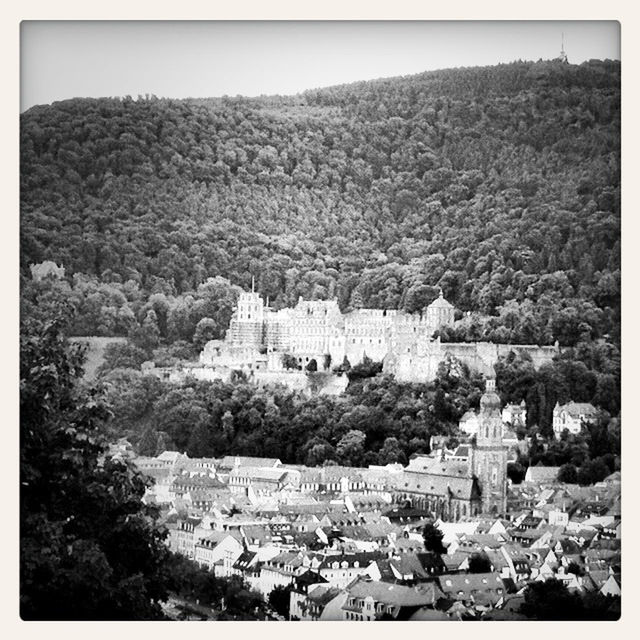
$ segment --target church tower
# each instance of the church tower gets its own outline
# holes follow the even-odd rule
[[[479,482],[481,490],[481,509],[483,513],[506,514],[507,480],[507,447],[503,444],[502,431],[501,401],[495,390],[495,378],[488,378],[486,382],[486,390],[480,401],[479,426],[472,458],[473,462],[473,472]]]

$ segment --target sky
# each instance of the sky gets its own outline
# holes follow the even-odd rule
[[[435,22],[431,21],[362,22],[334,21],[219,21],[215,22],[105,21],[22,21],[21,26],[21,112],[33,106],[75,97],[137,96],[147,94],[170,98],[235,96],[290,95],[309,89],[363,80],[411,74],[436,69],[554,58],[560,54],[562,34],[569,62],[578,64],[589,59],[620,59],[619,23],[612,21]]]

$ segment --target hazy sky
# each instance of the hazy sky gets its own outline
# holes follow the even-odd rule
[[[361,80],[417,73],[434,69],[554,58],[560,53],[562,32],[570,63],[579,63],[589,59],[620,59],[619,26],[617,22],[419,22],[198,22],[26,21],[21,23],[21,109],[74,97],[94,97],[148,94],[174,98],[232,95],[293,94],[307,89]]]

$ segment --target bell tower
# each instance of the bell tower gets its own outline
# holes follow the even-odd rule
[[[486,380],[486,389],[480,401],[479,425],[473,455],[473,471],[480,485],[482,512],[498,515],[506,514],[507,480],[507,447],[503,444],[502,431],[501,401],[495,390],[495,378],[491,377]]]

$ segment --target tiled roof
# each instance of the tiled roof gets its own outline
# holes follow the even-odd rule
[[[431,605],[438,599],[439,591],[435,584],[431,583],[420,585],[420,589],[399,585],[361,579],[351,584],[346,589],[350,597],[361,599],[370,597],[377,603],[382,603],[386,605],[394,605],[400,607],[415,607]],[[342,608],[348,610],[349,597]]]
[[[246,456],[225,456],[219,463],[220,466],[226,468],[233,468],[237,462],[239,467],[253,466],[256,467],[274,467],[281,464],[280,460],[275,458],[250,457]]]
[[[235,562],[233,566],[235,569],[242,570],[248,568],[257,553],[246,550],[244,550]]]
[[[229,475],[230,480],[237,477],[248,478],[257,481],[264,481],[277,482],[282,481],[284,477],[288,474],[287,470],[281,468],[244,466],[237,469],[232,470]]]
[[[459,574],[439,576],[439,582],[440,586],[443,591],[455,597],[462,591],[465,598],[469,598],[477,592],[483,592],[500,589],[505,590],[505,586],[501,578],[498,573],[479,573],[477,574]],[[499,596],[495,594],[495,600],[499,600]]]
[[[525,477],[525,482],[553,482],[557,480],[560,467],[542,466],[533,466],[528,468]]]
[[[341,589],[333,586],[320,584],[308,591],[307,597],[310,601],[319,606],[324,606],[334,598],[341,592]]]
[[[477,486],[474,478],[463,475],[458,476],[434,474],[430,473],[405,472],[400,474],[397,483],[397,490],[401,491],[446,497],[450,495],[455,498],[466,500],[473,498],[477,493]]]
[[[372,552],[365,552],[345,554],[335,554],[324,556],[319,565],[318,569],[331,569],[335,563],[338,563],[338,567],[341,567],[344,562],[350,567],[354,567],[357,562],[359,567],[366,567],[373,561],[386,557],[383,553],[376,551]]]
[[[597,414],[597,410],[591,403],[584,403],[570,402],[560,406],[560,410],[568,413],[571,417],[576,419],[582,416],[595,417]]]

